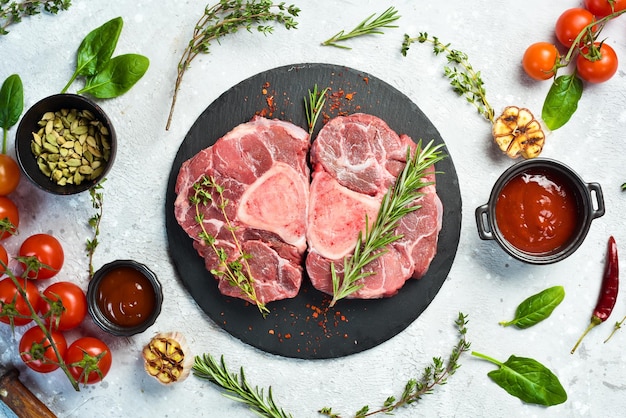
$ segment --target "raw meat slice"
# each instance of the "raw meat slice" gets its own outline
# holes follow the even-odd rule
[[[365,114],[354,114],[349,116],[333,118],[322,129],[311,147],[311,161],[313,169],[307,225],[307,238],[309,249],[306,260],[306,269],[314,288],[332,295],[330,267],[332,262],[338,274],[343,275],[343,259],[353,253],[359,231],[364,231],[366,214],[371,225],[374,221],[383,197],[405,165],[407,146],[415,151],[416,145],[407,135],[398,136],[384,121],[374,116]],[[375,273],[363,280],[363,288],[349,296],[353,298],[376,298],[394,296],[410,277],[419,278],[424,275],[436,253],[438,237],[442,224],[442,205],[433,184],[420,190],[425,195],[411,203],[422,207],[403,218],[395,231],[404,236],[389,246],[386,253],[365,268]],[[435,181],[435,174],[427,174],[425,181]]]
[[[294,124],[255,116],[251,121],[240,125],[181,165],[175,189],[177,196],[174,204],[175,216],[181,226],[194,241],[194,247],[205,260],[206,268],[210,271],[218,268],[219,262],[214,250],[198,237],[202,229],[196,218],[196,206],[189,200],[194,194],[194,184],[209,176],[215,179],[215,183],[224,188],[223,194],[228,203],[225,207],[226,217],[221,212],[218,193],[213,192],[213,204],[199,205],[203,218],[203,225],[208,234],[216,238],[216,246],[225,250],[229,261],[235,260],[241,253],[236,247],[238,241],[244,253],[252,256],[248,261],[252,275],[257,299],[264,304],[276,300],[294,297],[300,289],[303,273],[303,256],[306,249],[305,227],[309,196],[309,169],[306,161],[310,145],[308,133]],[[233,286],[217,275],[219,291],[226,295],[249,300],[238,287]],[[231,222],[232,228],[227,224],[227,219]]]

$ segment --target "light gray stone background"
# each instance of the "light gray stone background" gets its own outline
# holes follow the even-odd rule
[[[542,157],[556,158],[574,168],[585,181],[602,183],[607,215],[594,221],[585,242],[572,257],[551,266],[529,266],[510,258],[494,243],[478,239],[473,209],[487,201],[493,182],[514,162],[501,154],[491,140],[489,124],[452,91],[442,72],[446,58],[434,56],[429,46],[414,44],[406,58],[399,53],[403,35],[425,31],[467,53],[473,66],[483,74],[489,100],[499,113],[507,105],[529,107],[538,117],[550,83],[534,82],[524,75],[520,65],[525,48],[535,41],[554,41],[553,25],[563,10],[581,5],[581,1],[548,2],[540,0],[513,3],[484,0],[432,2],[418,1],[293,1],[302,9],[297,31],[277,28],[272,36],[241,32],[212,45],[210,54],[198,56],[184,78],[171,130],[165,129],[179,59],[206,4],[201,1],[159,0],[126,1],[76,0],[70,9],[55,16],[37,15],[9,28],[10,35],[0,38],[0,80],[19,72],[24,84],[26,108],[48,95],[60,92],[74,70],[76,49],[87,32],[114,17],[122,16],[125,23],[115,54],[134,52],[148,56],[151,62],[148,73],[127,95],[99,102],[114,122],[119,138],[118,157],[105,185],[105,208],[95,266],[120,258],[131,258],[150,265],[161,279],[165,294],[164,308],[154,327],[132,338],[117,338],[102,334],[88,319],[82,328],[104,338],[113,350],[114,364],[105,381],[75,392],[60,371],[45,375],[34,374],[21,363],[16,345],[25,329],[0,327],[0,363],[17,365],[24,383],[60,417],[105,416],[167,417],[186,416],[227,417],[254,416],[243,406],[224,397],[217,387],[193,377],[178,385],[163,387],[144,373],[140,350],[156,331],[183,331],[194,354],[223,355],[234,372],[243,366],[250,383],[265,388],[271,385],[276,402],[295,417],[317,417],[319,408],[329,406],[346,418],[366,404],[376,409],[390,395],[399,396],[408,378],[419,377],[434,356],[447,356],[458,337],[453,324],[460,310],[470,317],[468,336],[473,349],[504,361],[512,354],[537,359],[556,373],[570,397],[565,404],[549,408],[524,404],[494,384],[487,375],[495,366],[465,354],[456,376],[414,405],[396,411],[396,417],[554,417],[600,417],[621,415],[626,407],[624,352],[625,330],[603,345],[615,322],[626,314],[626,297],[620,294],[612,318],[591,332],[573,356],[569,351],[588,323],[598,296],[608,237],[613,233],[621,251],[626,254],[626,194],[619,189],[625,180],[626,69],[622,63],[611,82],[586,87],[577,112],[566,126],[548,134]],[[235,339],[214,323],[201,311],[182,285],[168,256],[164,212],[165,192],[172,161],[188,130],[203,110],[224,91],[256,73],[279,66],[305,62],[320,62],[351,66],[386,81],[412,99],[440,131],[458,171],[463,204],[462,229],[456,260],[445,283],[428,309],[402,333],[375,348],[344,358],[316,361],[295,360],[266,354]],[[53,233],[63,242],[67,262],[57,280],[71,280],[87,288],[85,242],[91,232],[85,222],[93,213],[88,193],[69,197],[48,195],[23,179],[12,197],[21,209],[20,235],[2,243],[15,255],[22,239],[35,232]],[[516,306],[526,297],[554,285],[564,285],[567,297],[550,318],[527,331],[501,327],[497,322],[514,316]],[[369,36],[349,41],[352,51],[320,46],[320,42],[342,29],[350,29],[370,14],[381,12],[393,3],[402,16],[396,29],[388,29],[383,36]],[[608,25],[602,35],[621,57],[626,57],[626,34],[622,17]],[[15,127],[10,132],[9,151],[13,156]]]

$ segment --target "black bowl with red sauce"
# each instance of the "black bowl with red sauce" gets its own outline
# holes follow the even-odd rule
[[[484,240],[495,240],[508,254],[517,259],[532,264],[549,264],[563,260],[575,252],[583,242],[594,219],[603,216],[605,211],[602,189],[598,183],[587,183],[569,167],[555,160],[543,158],[537,158],[516,163],[504,172],[494,184],[488,203],[477,208],[475,213],[479,236]]]
[[[88,310],[90,315],[96,324],[105,331],[116,336],[130,336],[143,332],[155,322],[160,312],[163,299],[162,287],[155,274],[144,264],[131,260],[117,260],[104,265],[96,271],[89,284],[87,292]]]

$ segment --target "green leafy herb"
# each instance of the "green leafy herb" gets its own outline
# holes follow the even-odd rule
[[[93,30],[84,38],[79,47],[77,53],[77,62],[75,71],[67,84],[62,91],[64,93],[78,76],[90,77],[96,75],[112,57],[122,30],[123,25],[123,21],[121,17],[117,17],[107,22],[101,26]]]
[[[514,325],[521,329],[528,328],[540,322],[549,317],[555,308],[561,303],[565,296],[565,292],[563,286],[556,286],[545,289],[541,292],[531,296],[523,301],[517,308],[515,318],[510,321],[502,321],[499,325],[506,326]]]
[[[543,105],[542,113],[542,117],[548,128],[555,130],[561,127],[568,122],[577,109],[579,100],[582,96],[583,90],[583,83],[581,79],[574,74],[556,77],[547,95]]]
[[[270,312],[265,304],[257,299],[254,283],[254,279],[248,261],[251,255],[244,252],[242,247],[235,233],[237,229],[231,222],[226,213],[226,208],[229,203],[228,199],[223,196],[224,188],[215,182],[215,178],[204,176],[193,185],[194,193],[189,199],[196,211],[195,220],[201,228],[199,236],[203,243],[213,250],[219,261],[219,267],[211,270],[213,276],[225,278],[231,286],[239,288],[248,299],[255,303],[264,317]],[[204,225],[204,216],[200,208],[210,203],[214,204],[220,210],[235,245],[235,259],[231,258],[225,249],[216,246],[216,238],[208,233]]]
[[[113,58],[107,62],[95,76],[87,78],[86,86],[77,92],[80,94],[87,93],[99,99],[113,98],[121,95],[125,93],[129,90],[141,79],[148,69],[149,65],[149,61],[147,57],[136,54],[124,54]]]
[[[116,47],[123,25],[122,17],[117,17],[90,32],[82,41],[77,52],[77,63],[75,71],[66,86],[62,89],[61,93],[65,93],[78,76],[83,76],[86,81],[85,86],[76,93],[80,94],[87,93],[98,99],[112,98],[122,95],[132,88],[143,76],[149,67],[149,61],[147,57],[136,54],[126,54],[111,58]]]
[[[307,122],[309,134],[312,135],[319,116],[322,110],[326,100],[325,94],[330,89],[326,88],[319,93],[317,84],[315,84],[313,91],[308,90],[308,99],[306,98],[304,99],[305,111]]]
[[[322,43],[323,46],[332,46],[345,49],[350,49],[352,48],[337,43],[359,36],[377,34],[383,34],[382,28],[396,28],[399,26],[390,25],[401,17],[396,9],[392,6],[376,17],[374,13],[368,17],[357,25],[354,29],[347,33],[343,30],[342,30]]]
[[[0,88],[0,126],[3,130],[2,154],[6,154],[6,150],[7,134],[9,129],[18,122],[19,118],[22,113],[24,105],[23,88],[21,78],[16,74],[11,75],[5,80]]]
[[[567,400],[567,395],[558,378],[553,372],[540,363],[533,359],[511,355],[505,363],[501,362],[483,354],[472,351],[472,355],[486,360],[500,367],[496,370],[491,371],[487,374],[493,381],[510,394],[527,403],[537,404],[547,406],[551,406],[563,403]]]
[[[492,123],[494,122],[494,111],[486,97],[486,90],[480,72],[475,71],[470,63],[467,55],[460,51],[450,48],[450,44],[444,44],[436,37],[431,37],[425,32],[421,32],[417,37],[413,38],[405,34],[401,50],[402,55],[406,56],[411,44],[415,42],[423,43],[428,42],[433,45],[433,51],[436,56],[444,52],[450,65],[444,67],[444,75],[448,78],[453,89],[458,95],[462,96],[477,109],[479,114]]]
[[[42,10],[51,14],[57,14],[59,11],[66,10],[71,6],[71,0],[45,0],[41,1],[33,0],[13,1],[9,3],[9,0],[0,0],[0,35],[4,35],[8,34],[7,27],[11,25],[22,21],[22,18],[39,14]]]
[[[100,232],[99,228],[103,212],[103,198],[102,185],[106,179],[104,179],[88,190],[89,192],[93,208],[96,212],[88,221],[89,226],[93,229],[93,238],[86,240],[86,251],[88,255],[89,263],[88,273],[90,279],[93,278],[94,272],[93,261],[93,257],[95,250],[99,244],[98,237]]]
[[[266,22],[275,22],[281,24],[287,29],[296,28],[298,23],[293,18],[298,16],[300,9],[293,5],[286,6],[284,2],[275,4],[270,0],[223,0],[212,6],[206,6],[203,14],[194,27],[192,38],[188,43],[178,64],[178,71],[170,110],[166,126],[166,130],[170,128],[178,92],[182,82],[183,76],[195,57],[201,53],[209,53],[210,43],[230,34],[234,34],[240,29],[245,29],[251,33],[253,28],[265,35],[272,33],[274,28]]]
[[[420,400],[424,395],[433,393],[436,386],[445,385],[449,377],[457,371],[460,366],[459,359],[462,353],[469,351],[471,343],[466,340],[467,326],[468,321],[466,315],[459,313],[455,323],[460,336],[458,343],[454,346],[446,364],[441,357],[437,357],[433,358],[433,363],[425,368],[420,378],[411,379],[407,382],[403,391],[399,398],[392,396],[388,397],[384,402],[382,408],[375,410],[370,410],[369,406],[364,406],[355,414],[355,418],[362,418],[380,413],[391,415],[396,409],[413,404]],[[333,418],[339,418],[340,416],[332,412],[332,408],[328,407],[324,407],[319,412],[323,415]]]
[[[207,380],[219,386],[226,391],[225,396],[232,400],[244,403],[258,416],[262,417],[277,418],[290,418],[293,416],[287,413],[277,406],[273,398],[271,386],[265,395],[263,390],[256,387],[253,388],[246,380],[243,368],[240,368],[239,375],[230,372],[227,367],[223,355],[218,363],[210,354],[205,354],[201,357],[196,355],[194,363],[193,370],[194,376]]]
[[[621,329],[622,325],[626,320],[626,316],[619,321],[614,324],[614,327],[611,333],[604,342],[605,343],[609,341],[616,332],[620,329]]]
[[[339,276],[336,271],[334,263],[331,263],[331,272],[333,288],[333,295],[330,306],[334,306],[337,301],[357,291],[363,287],[363,279],[374,273],[362,271],[364,267],[385,253],[386,246],[402,238],[402,234],[396,234],[395,230],[401,218],[407,214],[419,209],[420,205],[408,206],[423,194],[418,190],[432,183],[423,180],[427,170],[436,163],[446,157],[439,151],[444,144],[434,145],[432,141],[423,148],[420,140],[416,152],[411,157],[411,149],[407,149],[407,162],[403,170],[396,180],[394,186],[390,188],[383,198],[375,222],[371,226],[366,215],[365,222],[365,233],[359,232],[354,252],[351,256],[344,258],[343,275]]]

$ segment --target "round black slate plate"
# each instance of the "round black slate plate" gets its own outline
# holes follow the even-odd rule
[[[342,300],[330,309],[328,296],[314,289],[305,276],[301,290],[296,298],[269,303],[270,313],[264,320],[256,307],[238,299],[221,295],[213,278],[192,246],[192,241],[177,223],[173,214],[174,190],[177,175],[182,163],[238,125],[249,120],[256,114],[286,120],[306,128],[303,99],[316,83],[320,89],[331,87],[331,94],[324,108],[327,117],[358,112],[370,113],[384,119],[395,132],[407,134],[415,140],[443,142],[437,130],[419,108],[406,96],[386,83],[368,74],[349,68],[326,64],[296,64],[268,70],[241,82],[224,93],[203,112],[191,128],[180,147],[172,166],[166,196],[166,224],[170,253],[181,280],[197,303],[213,321],[236,338],[263,351],[287,357],[306,359],[318,359],[342,357],[374,347],[400,333],[420,315],[435,297],[450,271],[458,246],[461,222],[461,199],[457,175],[450,156],[437,164],[437,189],[444,206],[443,226],[439,238],[438,251],[426,275],[421,280],[409,280],[395,297],[376,300]]]

